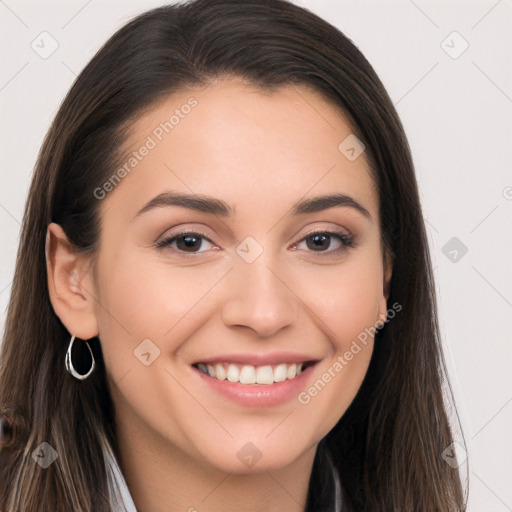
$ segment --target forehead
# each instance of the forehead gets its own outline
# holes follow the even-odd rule
[[[308,87],[284,86],[272,91],[264,91],[253,85],[237,79],[224,79],[200,88],[191,88],[172,94],[144,113],[133,124],[125,146],[124,177],[105,203],[121,203],[131,212],[156,195],[167,190],[215,196],[232,205],[235,212],[241,213],[244,204],[261,208],[291,205],[302,197],[337,192],[356,196],[376,218],[378,199],[364,151],[354,160],[354,151],[347,153],[347,148],[355,147],[355,156],[360,151],[350,125],[339,108]]]

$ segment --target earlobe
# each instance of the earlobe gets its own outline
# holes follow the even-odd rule
[[[47,230],[45,246],[45,252],[48,290],[51,303],[55,312],[70,333],[79,338],[88,339],[98,335],[98,330],[94,307],[93,286],[88,260],[85,256],[74,250],[73,246],[69,241],[61,226],[55,223],[50,223]]]

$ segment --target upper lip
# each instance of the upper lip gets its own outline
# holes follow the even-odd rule
[[[272,353],[241,353],[225,354],[197,360],[194,364],[204,363],[205,364],[229,363],[236,364],[243,364],[255,366],[274,365],[285,363],[315,363],[320,359],[304,354],[289,352],[274,352]]]

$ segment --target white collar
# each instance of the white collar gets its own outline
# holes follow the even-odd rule
[[[110,446],[105,446],[105,457],[111,505],[113,512],[137,512],[137,510],[134,503],[125,480],[120,470],[118,463],[111,450]]]

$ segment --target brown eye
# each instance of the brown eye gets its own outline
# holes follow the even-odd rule
[[[335,255],[346,250],[348,247],[354,247],[354,242],[353,237],[348,235],[345,233],[318,231],[309,234],[305,237],[296,245],[298,249],[305,241],[306,250],[318,253],[326,253],[326,255]]]
[[[313,250],[317,250],[323,251],[328,249],[330,245],[331,241],[331,237],[326,234],[314,234],[309,236],[306,240],[307,240],[306,244],[309,249]]]
[[[194,235],[181,235],[176,237],[177,249],[189,252],[194,252],[200,248],[202,243],[202,237]]]
[[[190,232],[185,232],[183,233],[179,233],[168,238],[163,239],[155,244],[158,248],[168,247],[178,252],[188,253],[191,254],[204,252],[204,246],[209,244],[214,245],[207,237],[198,233]]]

